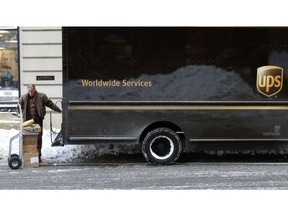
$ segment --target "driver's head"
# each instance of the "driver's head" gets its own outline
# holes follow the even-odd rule
[[[36,88],[34,84],[29,84],[27,87],[28,93],[32,98],[34,96],[36,92]]]

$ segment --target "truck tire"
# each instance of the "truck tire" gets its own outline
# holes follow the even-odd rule
[[[156,165],[162,165],[173,164],[179,157],[182,151],[182,143],[178,135],[172,130],[168,128],[158,128],[149,132],[144,139],[142,143],[142,152],[146,160],[150,163]]]
[[[12,157],[11,157],[8,163],[9,167],[12,169],[18,169],[22,166],[22,162],[19,157],[14,157],[16,156]]]

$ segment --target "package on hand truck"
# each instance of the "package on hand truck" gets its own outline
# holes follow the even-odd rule
[[[34,120],[33,119],[26,121],[23,124],[23,116],[22,112],[21,105],[19,105],[20,117],[19,133],[11,138],[10,137],[9,151],[8,160],[8,164],[11,169],[18,169],[23,166],[26,167],[39,167],[39,153],[37,148],[37,144],[38,132],[35,132],[41,130],[40,126],[36,125],[32,126],[34,122]],[[19,150],[18,154],[12,153],[12,149],[13,141],[15,140],[18,139],[19,141]],[[26,130],[28,126],[29,126],[29,130],[28,131]]]

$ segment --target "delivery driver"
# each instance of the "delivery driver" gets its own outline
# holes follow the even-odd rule
[[[41,128],[41,132],[39,133],[37,146],[39,151],[39,162],[41,162],[41,147],[42,149],[43,120],[46,113],[46,109],[45,106],[46,106],[57,112],[61,113],[61,112],[60,108],[55,105],[47,96],[47,95],[43,93],[37,92],[36,88],[34,84],[29,84],[27,88],[28,89],[28,93],[24,95],[19,99],[19,103],[21,106],[23,114],[24,121],[28,120],[33,119],[35,124],[39,124]]]

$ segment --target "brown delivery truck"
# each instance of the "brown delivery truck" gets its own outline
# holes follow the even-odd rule
[[[139,147],[147,161],[153,164],[173,164],[182,152],[240,150],[287,150],[288,144],[288,27],[63,27],[63,113],[62,144],[125,144]],[[55,145],[60,143],[56,140]]]

